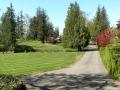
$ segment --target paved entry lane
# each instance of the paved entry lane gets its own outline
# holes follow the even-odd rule
[[[72,67],[54,71],[41,74],[34,75],[30,76],[23,77],[21,80],[25,83],[30,90],[120,90],[120,82],[116,81],[111,75],[109,75],[107,71],[104,67],[101,61],[100,57],[99,52],[96,47],[95,45],[89,45],[89,51],[87,51],[81,59],[73,66]]]

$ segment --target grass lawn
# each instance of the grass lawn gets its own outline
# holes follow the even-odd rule
[[[17,43],[20,45],[26,45],[30,46],[36,50],[64,50],[77,51],[77,49],[75,49],[65,48],[61,46],[61,43],[51,44],[46,44],[48,43],[44,44],[43,44],[39,41],[25,41],[27,42]]]
[[[64,68],[68,66],[72,65],[80,59],[80,57],[85,53],[83,52],[77,52],[77,49],[63,48],[61,45],[61,43],[53,44],[43,44],[39,41],[28,41],[24,42],[18,43],[20,45],[26,45],[30,46],[36,50],[62,50],[73,51],[71,52],[38,52],[22,53],[10,53],[0,54],[0,73],[5,74],[11,74],[15,76],[20,76],[34,74],[50,71],[59,69]]]
[[[83,52],[46,52],[44,53],[37,52],[33,53],[14,53],[8,54],[10,53],[4,54],[0,54],[0,73],[7,74],[13,74],[15,76],[20,76],[34,74],[40,73],[48,71],[50,71],[58,69],[64,68],[70,65],[73,65],[76,61],[80,59],[80,57],[85,53]],[[36,45],[37,44],[32,44],[32,46]],[[42,45],[40,47],[36,47],[36,48],[40,48]],[[59,49],[62,48],[61,46]],[[47,48],[47,45],[46,46]]]

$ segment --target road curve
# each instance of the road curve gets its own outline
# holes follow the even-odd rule
[[[109,75],[107,71],[104,67],[101,61],[100,54],[99,56],[99,51],[97,49],[95,45],[89,45],[89,49],[84,55],[74,66],[60,70],[58,70],[41,74],[34,75],[28,76],[21,78],[21,79],[26,85],[29,89],[30,90],[120,90],[120,82],[115,80],[114,79],[111,75]]]

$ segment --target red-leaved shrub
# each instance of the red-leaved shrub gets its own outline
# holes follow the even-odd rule
[[[106,30],[102,30],[100,35],[98,36],[96,42],[97,40],[97,45],[100,46],[106,46],[111,43],[113,42],[112,38],[114,34],[115,33],[110,32],[112,31]]]
[[[56,43],[56,40],[52,37],[47,37],[46,42],[49,43],[54,43],[52,44]]]

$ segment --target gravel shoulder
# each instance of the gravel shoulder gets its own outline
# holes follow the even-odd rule
[[[115,80],[107,71],[104,67],[101,60],[99,53],[95,45],[89,45],[89,49],[83,56],[74,66],[67,68],[50,72],[28,76],[21,78],[21,79],[26,85],[29,89],[30,90],[120,90],[120,82]]]

